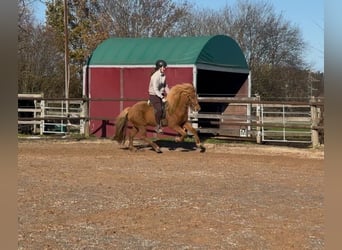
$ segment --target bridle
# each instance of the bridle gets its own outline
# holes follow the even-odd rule
[[[199,105],[197,100],[196,97],[195,97],[190,94],[188,94],[188,103],[187,103],[193,111],[199,111],[200,109],[200,105]]]

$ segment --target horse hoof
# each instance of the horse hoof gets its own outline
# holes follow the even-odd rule
[[[161,148],[157,148],[155,151],[158,153],[162,153],[163,152],[159,149]]]
[[[137,149],[133,147],[129,147],[130,152],[137,152]]]
[[[181,142],[182,141],[180,137],[175,137],[175,142]]]
[[[199,148],[201,153],[205,152],[206,150],[206,148],[202,145],[200,145]]]

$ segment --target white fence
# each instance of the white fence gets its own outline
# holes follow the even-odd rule
[[[82,109],[83,101],[81,100],[44,100],[42,95],[20,94],[18,104],[18,128],[19,132],[39,134],[41,135],[46,134],[64,134],[68,132],[72,132],[84,134],[84,119],[80,118],[83,113],[83,107]]]
[[[83,123],[81,119],[79,119],[82,112],[82,101],[69,101],[68,103],[65,101],[48,101],[41,100],[41,107],[42,111],[41,116],[42,118],[46,117],[50,118],[48,120],[42,119],[42,125],[41,134],[63,134],[72,131],[76,132],[81,133]]]
[[[283,104],[281,105],[272,105],[262,104],[257,108],[260,108],[260,116],[261,124],[264,124],[261,128],[261,133],[262,141],[265,142],[269,141],[274,142],[287,142],[308,143],[312,143],[311,133],[312,135],[311,126],[312,123],[311,118],[311,111],[310,106],[306,105],[291,105],[291,106]]]
[[[242,137],[254,139],[259,143],[271,141],[276,142],[297,142],[310,143],[314,146],[321,144],[324,124],[323,113],[324,105],[322,99],[314,99],[307,103],[300,103],[292,102],[288,103],[264,102],[255,99],[221,98],[199,98],[200,103],[210,102],[213,103],[225,103],[229,105],[223,113],[208,113],[190,114],[190,120],[199,133],[210,133],[214,135],[238,137]],[[90,117],[87,111],[88,101],[114,101],[110,99],[105,100],[80,98],[76,100],[53,100],[43,99],[41,95],[18,95],[18,131],[22,132],[24,128],[30,127],[29,132],[43,134],[63,134],[71,132],[78,133],[84,135],[89,135],[89,120],[113,120],[113,117]],[[28,100],[30,103],[20,106],[19,100]]]
[[[30,132],[37,134],[40,129],[41,125],[41,121],[36,119],[36,118],[41,116],[42,111],[40,105],[40,100],[43,96],[40,94],[18,94],[18,131],[25,133],[32,133]]]

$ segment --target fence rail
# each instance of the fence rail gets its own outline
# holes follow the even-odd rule
[[[324,136],[324,121],[323,117],[324,103],[323,99],[313,98],[308,102],[286,102],[262,101],[256,98],[212,98],[198,97],[200,103],[225,103],[231,108],[239,109],[241,106],[247,110],[246,114],[223,113],[217,113],[213,112],[209,113],[189,113],[189,119],[200,133],[208,133],[225,136],[230,135],[253,138],[259,143],[270,141],[299,142],[311,143],[315,146],[320,144],[322,135]],[[70,98],[66,100],[65,98],[44,98],[40,95],[18,95],[18,103],[21,101],[29,101],[31,105],[23,107],[18,105],[18,128],[21,126],[28,126],[35,127],[30,130],[34,133],[65,133],[70,132],[71,129],[85,135],[89,134],[89,121],[94,120],[111,121],[114,117],[90,117],[88,113],[88,108],[89,102],[106,101],[139,101],[144,99],[138,98]],[[68,110],[66,110],[66,103],[68,103]],[[303,141],[297,138],[305,138]]]

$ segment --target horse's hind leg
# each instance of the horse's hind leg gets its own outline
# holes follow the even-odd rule
[[[147,134],[146,127],[139,127],[139,129],[141,132],[141,139],[145,141],[147,143],[158,153],[162,153],[162,151],[161,151],[159,146],[151,140],[147,138]]]
[[[129,134],[129,144],[128,146],[129,150],[133,151],[134,147],[133,144],[133,140],[135,136],[136,136],[139,131],[140,130],[136,127],[134,125]]]

